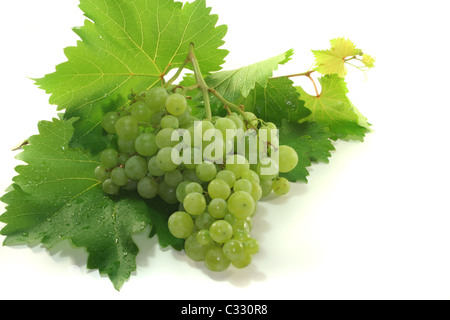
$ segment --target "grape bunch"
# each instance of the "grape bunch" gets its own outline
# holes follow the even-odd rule
[[[103,116],[102,125],[105,131],[117,137],[117,147],[104,150],[101,154],[101,164],[95,170],[95,177],[101,181],[104,192],[110,195],[118,195],[121,189],[130,191],[135,190],[144,199],[160,198],[170,204],[178,204],[178,211],[171,214],[168,220],[168,227],[173,236],[185,240],[184,250],[187,256],[197,262],[203,261],[207,268],[213,271],[224,271],[231,265],[237,268],[245,268],[251,263],[253,255],[259,251],[259,242],[250,235],[258,201],[274,192],[278,196],[287,194],[290,189],[290,182],[278,174],[291,171],[297,166],[298,156],[295,150],[288,146],[279,145],[277,127],[272,123],[263,121],[250,112],[229,113],[224,117],[215,116],[210,120],[203,120],[193,117],[185,95],[177,90],[168,91],[163,87],[155,87],[139,95],[131,94],[129,106],[120,112],[109,112]]]

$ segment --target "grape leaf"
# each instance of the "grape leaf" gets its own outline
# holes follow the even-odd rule
[[[282,124],[283,120],[292,121],[298,121],[310,115],[311,113],[308,109],[304,107],[304,102],[298,99],[300,96],[296,89],[293,85],[293,81],[287,78],[286,77],[269,79],[265,88],[258,84],[257,84],[255,89],[251,91],[247,98],[241,101],[240,103],[245,106],[245,110],[255,113],[261,119],[275,123],[279,128]]]
[[[147,225],[152,225],[156,228],[151,233],[157,233],[162,246],[170,245],[180,250],[182,246],[181,242],[170,235],[167,225],[167,215],[162,211],[160,203],[156,206],[142,200],[133,194],[123,194],[119,197],[110,197],[104,194],[99,181],[93,178],[93,170],[99,164],[98,156],[93,156],[81,149],[69,148],[69,142],[73,132],[73,123],[76,119],[65,121],[55,119],[51,122],[43,121],[39,123],[39,135],[29,138],[29,145],[24,146],[24,151],[18,155],[18,159],[22,160],[28,165],[20,165],[16,169],[19,175],[14,178],[12,188],[1,200],[7,204],[6,212],[0,217],[0,221],[7,224],[0,232],[7,237],[3,245],[13,245],[40,242],[50,249],[61,240],[69,239],[74,246],[86,248],[89,254],[87,265],[88,269],[99,269],[101,274],[107,274],[118,291],[131,274],[136,269],[136,256],[139,250],[131,237],[135,233],[143,231]],[[158,219],[152,220],[155,215]]]
[[[329,138],[331,134],[327,128],[315,122],[304,122],[306,123],[291,122],[284,120],[280,130],[280,145],[288,145],[295,149],[299,157],[299,162],[295,169],[288,173],[280,174],[292,182],[299,182],[297,181],[307,182],[307,178],[309,173],[307,168],[311,166],[313,162],[321,162],[328,163],[331,156],[331,151],[335,150],[335,149]]]
[[[327,125],[333,134],[332,139],[335,140],[339,139],[348,140],[359,140],[363,141],[366,133],[370,132],[370,125],[365,117],[360,113],[349,99],[347,95],[348,91],[345,81],[337,75],[333,74],[319,78],[322,90],[319,96],[312,96],[306,93],[301,87],[296,87],[300,95],[300,99],[305,101],[305,107],[311,110],[312,114],[305,118],[300,120],[300,122],[311,121],[315,121]]]
[[[228,51],[219,48],[224,44],[223,38],[227,30],[226,26],[216,26],[218,16],[210,14],[211,9],[207,7],[205,0],[200,0],[184,4],[170,0],[144,0],[124,1],[80,0],[80,7],[88,18],[82,27],[74,28],[74,32],[81,38],[76,47],[69,47],[64,50],[68,61],[57,66],[55,72],[35,81],[37,85],[51,95],[49,103],[58,105],[58,110],[66,109],[65,120],[76,116],[80,120],[74,124],[75,132],[71,142],[71,146],[88,148],[97,154],[108,145],[108,138],[103,132],[100,124],[103,114],[102,103],[111,96],[127,97],[132,88],[138,93],[160,83],[163,76],[172,69],[180,67],[185,61],[191,42],[195,44],[197,58],[204,73],[220,70]],[[125,99],[112,100],[118,102],[107,108],[116,110],[123,106]]]

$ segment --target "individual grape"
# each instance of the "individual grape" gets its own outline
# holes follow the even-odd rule
[[[195,182],[190,182],[190,183],[186,185],[185,189],[186,195],[192,193],[203,193],[203,188],[199,183]]]
[[[129,178],[126,173],[123,167],[118,167],[114,169],[113,169],[110,176],[111,176],[111,179],[115,184],[119,186],[124,186],[128,184]]]
[[[108,172],[106,167],[104,165],[100,165],[95,168],[94,173],[95,178],[101,181],[104,181],[110,177],[110,173]]]
[[[163,199],[166,203],[171,204],[177,204],[178,202],[178,200],[176,196],[176,187],[172,187],[168,185],[164,182],[163,182],[159,184],[159,191],[158,193],[162,200]]]
[[[205,161],[196,166],[196,174],[198,178],[202,181],[207,182],[211,181],[216,177],[217,173],[217,169],[214,163]]]
[[[225,181],[230,187],[232,189],[236,181],[236,178],[235,173],[229,170],[222,170],[217,173],[216,178]]]
[[[167,172],[165,173],[164,178],[165,183],[169,185],[169,186],[176,187],[183,181],[183,177],[182,173],[178,170],[172,170],[174,171]]]
[[[180,122],[178,118],[172,115],[165,115],[161,120],[161,126],[163,129],[166,128],[178,129],[180,125]]]
[[[250,166],[248,161],[244,156],[240,155],[233,155],[228,157],[226,163],[226,167],[225,165],[226,170],[232,171],[235,175],[238,180],[241,177],[242,173],[250,169]]]
[[[146,199],[152,199],[156,197],[159,193],[159,186],[157,182],[153,179],[149,177],[145,177],[139,181],[137,185],[137,190],[140,196]]]
[[[251,127],[257,128],[259,123],[257,116],[254,113],[250,112],[246,112],[244,113],[247,121],[250,121],[246,124]]]
[[[182,115],[186,110],[187,106],[187,102],[186,97],[182,95],[177,93],[174,93],[168,97],[165,103],[165,105],[167,110],[171,115],[178,116]]]
[[[203,140],[204,135],[206,131],[210,130],[215,129],[214,125],[211,121],[205,120],[201,121],[199,121],[195,123],[194,132],[195,137],[200,138],[200,140]],[[194,139],[194,136],[191,136],[192,139]],[[201,146],[197,146],[195,147],[199,147]]]
[[[192,182],[188,181],[182,181],[177,187],[176,191],[176,195],[177,199],[180,203],[182,203],[187,194],[186,191],[186,186]]]
[[[241,269],[245,268],[251,264],[252,260],[252,256],[248,254],[244,254],[243,258],[240,259],[232,262],[232,265],[235,267],[239,269]]]
[[[111,169],[117,166],[118,164],[118,154],[116,150],[112,149],[107,149],[103,151],[100,156],[100,160],[103,166],[108,169]]]
[[[222,135],[224,140],[227,139],[231,139],[234,137],[235,131],[237,128],[235,122],[228,118],[219,118],[215,123],[215,128],[219,130],[220,131]]]
[[[109,112],[105,114],[102,119],[102,126],[104,130],[111,134],[115,134],[116,132],[115,125],[119,118],[119,115],[115,112]]]
[[[195,169],[197,165],[201,163],[202,161],[202,151],[196,148],[195,148],[188,147],[183,149],[183,159],[187,159],[183,161],[183,165],[188,169]]]
[[[204,261],[206,256],[207,251],[214,247],[212,244],[208,245],[204,245],[198,242],[197,237],[197,233],[192,233],[186,240],[184,246],[185,252],[188,257],[194,261],[198,262],[200,261]]]
[[[239,191],[232,194],[228,200],[228,209],[230,213],[234,215],[238,219],[244,219],[249,216],[253,213],[255,207],[255,203],[252,197],[248,192]]]
[[[260,178],[258,174],[255,171],[251,170],[246,170],[248,171],[244,171],[241,176],[241,179],[246,179],[250,181],[250,182],[254,182],[259,184],[260,182]]]
[[[214,243],[210,235],[210,234],[209,230],[201,230],[196,234],[197,242],[200,244],[206,246],[212,246]]]
[[[216,220],[215,218],[211,216],[208,212],[204,212],[195,218],[195,226],[200,230],[209,230],[211,226]]]
[[[218,198],[214,199],[212,199],[208,206],[208,211],[211,216],[218,219],[223,219],[227,213],[228,212],[228,208],[227,203],[224,199]]]
[[[126,163],[130,157],[129,158],[128,154],[123,153],[119,153],[118,161],[118,165],[121,166],[125,166]]]
[[[142,101],[139,101],[131,105],[130,112],[131,117],[137,122],[140,123],[149,123],[151,119],[152,113],[149,107]]]
[[[276,178],[278,176],[279,172],[279,168],[277,162],[270,158],[266,158],[266,163],[258,163],[256,167],[256,171],[260,177],[261,180],[272,180]]]
[[[138,124],[131,116],[124,116],[117,121],[115,127],[118,137],[124,140],[132,140],[136,139],[139,133],[139,129]]]
[[[249,232],[241,229],[241,230],[236,231],[233,236],[233,239],[241,241],[243,243],[248,240],[251,239]]]
[[[205,258],[205,266],[210,270],[216,272],[221,272],[226,270],[230,266],[231,262],[224,254],[222,248],[220,247],[214,247],[209,249],[206,253]]]
[[[164,110],[166,101],[169,95],[166,89],[162,87],[154,87],[149,90],[145,92],[145,102],[148,106],[153,112],[160,111]]]
[[[137,190],[137,186],[138,182],[139,181],[133,180],[130,179],[127,184],[128,185],[126,185],[122,188],[129,191],[132,191]]]
[[[227,221],[230,225],[232,225],[236,223],[237,219],[235,216],[228,212],[229,213],[226,213],[223,219],[223,220]]]
[[[291,171],[297,166],[298,162],[298,155],[296,151],[291,147],[289,146],[283,145],[279,147],[279,171],[282,173],[286,173]]]
[[[258,131],[259,138],[262,143],[270,143],[272,142],[272,138],[275,138],[276,136],[276,132],[271,129],[270,127],[266,126],[262,126]]]
[[[135,150],[141,155],[145,157],[151,156],[155,155],[158,151],[158,148],[155,141],[155,135],[151,133],[142,133],[136,138],[135,143]]]
[[[148,170],[151,175],[155,177],[159,177],[164,175],[165,172],[161,169],[159,167],[157,161],[158,163],[157,157],[155,156],[151,158],[150,159],[148,163]]]
[[[183,180],[186,181],[190,181],[195,182],[199,184],[201,184],[205,183],[198,178],[195,170],[187,169],[186,168],[183,172]]]
[[[195,192],[193,193],[187,194],[183,202],[183,204],[186,210],[189,214],[198,216],[199,215],[205,211],[206,207],[206,200],[203,194]]]
[[[224,243],[232,238],[233,234],[233,229],[231,225],[226,221],[224,220],[216,220],[211,226],[209,230],[210,231],[210,235],[213,240],[218,243]]]
[[[239,181],[238,179],[234,185],[233,189],[235,192],[239,191],[243,191],[249,193],[251,193],[252,189],[252,182],[251,182],[248,180],[244,179],[240,179]]]
[[[136,153],[135,144],[135,140],[126,140],[119,138],[118,139],[118,148],[121,153],[124,153],[128,155],[132,155]]]
[[[173,171],[179,166],[173,162],[172,159],[172,152],[173,148],[167,147],[160,150],[157,155],[157,164],[160,169],[166,172]]]
[[[237,219],[232,226],[233,230],[233,234],[241,230],[248,232],[252,231],[249,223],[247,220],[248,219]]]
[[[218,199],[218,198],[226,200],[230,196],[231,192],[231,188],[229,186],[224,180],[218,179],[214,179],[209,183],[208,188],[208,193],[212,200],[213,199]]]
[[[259,183],[253,182],[252,183],[252,190],[250,194],[253,198],[255,202],[255,203],[261,199],[262,198],[262,194],[263,192],[261,187]]]
[[[157,133],[155,140],[156,144],[159,149],[162,149],[168,147],[173,147],[177,145],[179,143],[176,141],[172,141],[172,136],[175,130],[172,128],[164,128]]]
[[[232,114],[226,117],[231,120],[235,123],[236,127],[236,129],[240,129],[245,130],[245,126],[243,121],[240,117],[235,114]]]
[[[243,242],[245,252],[248,254],[253,255],[259,252],[260,246],[259,248],[259,243],[256,239],[252,238],[251,238]]]
[[[134,156],[129,159],[128,160],[125,165],[125,170],[126,174],[130,179],[135,180],[139,180],[143,178],[147,175],[148,171],[148,164],[146,160],[142,157],[140,156]]]
[[[177,238],[184,239],[188,237],[192,234],[194,228],[194,224],[193,220],[189,214],[185,212],[179,211],[174,213],[169,217],[168,222],[168,226],[169,230],[173,236]]]
[[[242,242],[241,241],[232,239],[226,242],[223,247],[223,251],[226,257],[231,261],[235,261],[239,260],[243,258],[245,254],[244,246]]]
[[[111,179],[106,179],[102,184],[102,188],[104,192],[110,195],[115,195],[119,192],[120,188],[120,187],[113,182],[112,181]]]
[[[277,128],[277,127],[274,123],[270,122],[266,122],[265,125],[267,127],[272,130],[276,130]]]
[[[273,181],[273,189],[274,193],[280,196],[286,195],[290,190],[290,183],[287,179],[282,177],[283,178],[279,178]]]
[[[159,111],[154,113],[153,113],[151,117],[150,124],[154,126],[160,126],[162,119],[165,115],[165,112]]]
[[[271,194],[273,186],[273,180],[264,180],[260,182],[260,186],[262,190],[262,198],[266,197]]]

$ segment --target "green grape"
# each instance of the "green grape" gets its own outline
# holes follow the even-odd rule
[[[165,115],[161,120],[161,126],[163,129],[166,128],[178,129],[180,125],[180,122],[178,118],[174,116],[170,115]]]
[[[216,178],[225,181],[231,187],[229,188],[233,188],[236,181],[236,178],[235,173],[229,170],[222,170],[217,173]]]
[[[215,123],[215,128],[219,130],[220,131],[222,135],[224,140],[227,139],[232,139],[234,136],[235,131],[237,128],[235,122],[228,118],[219,118]]]
[[[182,203],[187,194],[186,191],[186,186],[192,182],[188,181],[182,181],[177,187],[176,191],[176,195],[177,199],[180,203]]]
[[[170,128],[164,128],[157,133],[155,141],[158,148],[161,149],[168,147],[173,147],[177,145],[179,143],[176,141],[172,141],[172,136],[175,130],[176,129]]]
[[[234,234],[238,231],[242,230],[250,233],[251,229],[249,222],[248,223],[247,219],[241,220],[242,219],[237,219],[232,226],[233,228],[233,234]]]
[[[252,259],[251,255],[247,254],[244,254],[243,258],[240,259],[232,262],[232,265],[237,268],[240,269],[241,269],[245,268],[251,264],[252,260]]]
[[[270,122],[266,122],[265,125],[267,127],[272,130],[276,130],[277,128],[277,127],[274,123]]]
[[[213,217],[207,212],[204,212],[195,218],[195,226],[200,230],[206,230],[210,229],[211,225],[217,220]]]
[[[154,134],[150,133],[142,133],[136,138],[135,143],[135,148],[138,153],[143,156],[146,157],[155,155],[158,151],[158,147],[156,144],[156,139]]]
[[[241,229],[236,231],[233,236],[233,239],[241,241],[243,243],[251,238],[248,231],[243,230]]]
[[[178,203],[178,200],[176,196],[176,187],[172,187],[168,185],[164,182],[161,182],[159,186],[159,191],[158,193],[162,200],[163,199],[166,203],[170,204],[174,204]]]
[[[169,185],[169,186],[176,187],[183,181],[183,177],[182,173],[178,170],[172,170],[174,171],[167,172],[165,173],[164,178],[165,183]]]
[[[231,262],[224,254],[222,248],[220,247],[214,247],[209,249],[206,253],[205,258],[205,266],[210,270],[216,272],[221,272],[226,270],[230,266]]]
[[[258,163],[256,167],[256,171],[260,177],[261,180],[271,180],[275,179],[278,175],[279,173],[279,168],[277,162],[270,158],[267,158],[267,163]]]
[[[188,159],[182,163],[187,169],[195,169],[198,164],[201,163],[202,159],[202,151],[196,148],[193,148],[189,147],[183,149],[183,159]]]
[[[167,110],[171,115],[178,116],[182,115],[186,110],[187,106],[187,102],[186,97],[182,95],[177,93],[174,93],[168,97],[165,103],[165,105]]]
[[[252,238],[251,238],[243,242],[245,252],[248,254],[253,255],[259,252],[259,243],[256,239]]]
[[[245,254],[244,247],[243,243],[241,241],[232,239],[226,242],[223,247],[223,251],[226,257],[231,261],[235,261],[239,260],[243,258]]]
[[[211,181],[216,177],[217,173],[217,169],[214,163],[213,163],[205,161],[196,166],[196,174],[198,178],[202,181],[207,182]]]
[[[253,198],[255,202],[255,203],[261,199],[262,198],[262,194],[263,192],[261,187],[259,183],[253,182],[252,183],[252,190],[250,194]]]
[[[290,190],[290,182],[285,178],[279,178],[273,181],[273,189],[274,193],[280,196],[286,195]]]
[[[229,212],[239,219],[244,219],[249,216],[253,213],[255,207],[255,203],[252,197],[248,192],[239,191],[232,194],[228,200],[228,206]]]
[[[243,121],[239,116],[235,114],[232,114],[226,117],[231,120],[235,123],[237,129],[240,129],[245,130],[245,126]]]
[[[214,245],[214,242],[211,237],[210,234],[209,230],[201,230],[196,234],[197,242],[200,244],[206,246],[210,246]]]
[[[104,130],[111,134],[115,134],[116,132],[115,126],[117,121],[119,120],[119,115],[115,112],[109,112],[105,114],[102,119],[102,126]]]
[[[123,167],[118,167],[114,169],[113,169],[110,176],[111,176],[111,180],[117,185],[120,186],[124,186],[128,184],[129,178],[126,173]]]
[[[249,121],[248,124],[251,127],[257,128],[259,123],[257,116],[254,113],[250,112],[245,112],[246,119]]]
[[[113,182],[112,181],[111,179],[106,179],[102,184],[102,188],[104,192],[110,195],[115,195],[119,192],[120,188],[120,187]]]
[[[146,199],[152,199],[156,197],[159,193],[159,187],[157,182],[152,178],[148,177],[145,177],[139,181],[137,185],[137,190],[140,196]]]
[[[218,198],[226,200],[230,196],[231,192],[231,189],[227,183],[223,180],[219,179],[215,179],[210,182],[208,186],[208,193],[212,200],[213,199],[218,199]]]
[[[150,159],[148,163],[148,170],[151,175],[155,177],[159,177],[164,175],[165,172],[161,169],[160,169],[158,165],[158,161],[156,156],[155,156],[151,158]]]
[[[269,196],[271,194],[273,186],[273,180],[264,180],[260,182],[260,186],[262,190],[262,198]]]
[[[122,153],[120,153],[118,159],[118,163],[120,166],[124,166],[130,157],[129,158],[128,154]]]
[[[204,245],[198,242],[197,237],[197,233],[192,233],[186,240],[184,246],[185,252],[188,257],[192,260],[197,262],[202,261],[204,261],[206,256],[207,251],[214,247],[212,244],[208,245]]]
[[[166,89],[162,87],[154,87],[149,90],[145,92],[145,102],[148,106],[153,112],[160,111],[164,110],[166,101],[169,95]]]
[[[232,238],[233,234],[233,229],[231,225],[231,224],[224,220],[216,220],[211,226],[209,230],[210,231],[210,235],[213,240],[218,243],[224,243]]]
[[[258,174],[255,171],[251,170],[246,170],[248,171],[244,171],[241,176],[241,179],[245,179],[251,181],[249,182],[254,182],[259,184],[260,182],[260,178]]]
[[[174,213],[169,217],[168,222],[168,226],[169,230],[174,237],[182,239],[188,238],[192,233],[194,228],[194,224],[193,220],[189,214],[185,212],[179,211]]]
[[[214,199],[212,199],[208,206],[208,211],[211,216],[218,219],[223,219],[227,213],[228,212],[228,208],[227,203],[224,199],[218,198]]]
[[[130,112],[131,116],[136,122],[141,123],[149,123],[151,119],[152,113],[149,107],[142,101],[139,101],[131,105]]]
[[[244,179],[240,179],[239,181],[238,179],[234,185],[233,189],[235,192],[239,191],[243,191],[249,193],[251,193],[252,189],[252,182],[251,182],[248,180]]]
[[[165,114],[165,112],[158,111],[158,112],[153,113],[151,117],[150,124],[154,126],[160,126],[161,121]]]
[[[118,158],[118,154],[116,150],[112,149],[107,149],[103,151],[100,156],[100,160],[103,166],[108,169],[111,169],[117,166],[118,164],[119,159]]]
[[[210,130],[215,129],[214,125],[211,121],[205,120],[203,120],[195,123],[194,132],[195,137],[200,138],[200,140],[203,140],[204,135],[206,131]],[[194,136],[191,136],[191,139],[194,139]],[[197,146],[195,147],[199,147],[201,146]]]
[[[131,116],[124,116],[117,121],[115,127],[118,137],[124,140],[132,140],[136,139],[139,133],[139,129],[138,124]]]
[[[129,159],[128,160],[125,165],[125,170],[126,174],[130,179],[135,180],[139,180],[143,178],[147,175],[148,171],[148,164],[146,160],[142,157],[140,156],[134,156]]]
[[[235,216],[228,212],[227,212],[224,217],[223,220],[227,221],[230,225],[232,225],[236,223],[237,219]]]
[[[167,147],[160,150],[157,155],[157,164],[160,169],[166,172],[173,171],[179,166],[173,162],[172,159],[172,152],[173,148]]]
[[[285,173],[292,171],[297,165],[298,163],[298,155],[296,151],[292,148],[289,146],[283,145],[279,147],[279,168],[280,172]]]
[[[136,153],[135,144],[135,140],[126,140],[119,138],[118,139],[118,148],[120,152],[130,155],[132,155]]]
[[[101,165],[100,165],[96,167],[94,173],[95,178],[101,181],[104,181],[110,177],[110,173],[107,170],[105,166]]]
[[[195,182],[190,182],[190,183],[186,185],[185,189],[186,195],[189,194],[194,193],[198,193],[202,194],[203,192],[203,188],[199,183]]]
[[[191,125],[192,119],[191,114],[188,109],[181,115],[176,117],[178,121],[179,125],[179,127],[184,127],[188,125]]]
[[[232,171],[235,175],[238,180],[244,172],[250,169],[250,166],[248,161],[244,156],[240,155],[233,155],[228,157],[226,163],[226,167],[225,165],[226,170]]]
[[[190,181],[195,182],[199,184],[203,184],[204,182],[199,179],[196,174],[196,170],[186,169],[183,171],[183,180],[186,181]]]
[[[260,141],[263,143],[271,143],[273,137],[274,138],[276,136],[276,132],[272,132],[272,130],[270,127],[266,126],[262,126],[258,131]]]
[[[203,194],[195,192],[193,193],[188,193],[183,202],[183,204],[186,210],[189,214],[198,216],[206,210],[206,200]]]
[[[139,181],[133,180],[130,179],[127,184],[128,185],[126,185],[122,188],[129,191],[132,191],[137,190],[137,186],[138,182]]]

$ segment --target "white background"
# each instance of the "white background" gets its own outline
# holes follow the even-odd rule
[[[225,47],[231,51],[225,68],[234,68],[268,58],[292,48],[296,51],[293,61],[279,70],[277,75],[305,72],[314,61],[310,49],[327,49],[331,38],[343,36],[353,40],[359,48],[376,57],[376,68],[369,71],[367,80],[359,70],[351,70],[347,79],[351,99],[373,125],[375,132],[369,135],[364,143],[338,142],[330,164],[313,165],[309,184],[296,184],[289,196],[261,203],[253,234],[260,240],[261,252],[254,259],[252,266],[243,271],[230,270],[220,275],[209,273],[200,265],[189,262],[182,253],[161,250],[154,239],[148,240],[145,233],[135,237],[140,249],[137,271],[118,293],[107,278],[86,269],[87,256],[83,249],[73,249],[66,242],[49,251],[40,246],[0,247],[0,299],[315,299],[450,299],[450,281],[449,130],[449,29],[447,1],[313,1],[281,0],[275,1],[207,0],[214,13],[220,13],[220,22],[229,26]],[[75,45],[77,38],[70,27],[82,25],[83,17],[76,0],[0,0],[0,95],[1,99],[0,134],[0,187],[3,191],[11,182],[17,162],[11,148],[37,131],[36,122],[55,116],[55,107],[48,104],[48,96],[27,78],[40,77],[54,71],[54,65],[65,61],[63,47]],[[311,90],[307,82],[299,82]]]

